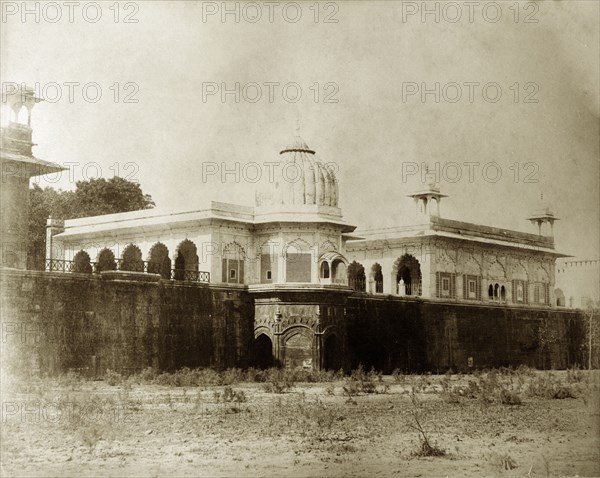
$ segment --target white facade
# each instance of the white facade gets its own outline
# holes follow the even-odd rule
[[[287,284],[309,284],[323,286],[349,286],[359,292],[420,297],[431,299],[485,302],[500,304],[555,306],[555,258],[565,256],[556,252],[552,235],[542,235],[542,225],[557,220],[547,207],[529,220],[538,225],[536,235],[440,218],[440,202],[445,196],[434,183],[410,196],[417,206],[413,225],[383,229],[366,230],[351,236],[355,228],[344,221],[339,204],[339,186],[335,176],[301,138],[297,137],[280,152],[280,166],[271,181],[258,190],[254,207],[215,202],[193,211],[163,211],[154,209],[65,221],[63,226],[49,220],[48,259],[53,271],[68,263],[71,271],[82,272],[79,261],[86,254],[95,265],[86,272],[106,270],[106,248],[117,263],[107,269],[157,273],[170,280],[200,280],[205,282],[265,287]]]

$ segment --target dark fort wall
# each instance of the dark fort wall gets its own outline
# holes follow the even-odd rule
[[[189,284],[162,280],[156,275],[106,271],[100,275],[68,274],[3,269],[0,274],[2,296],[1,353],[3,372],[11,371],[56,374],[72,369],[93,377],[101,376],[109,369],[125,373],[136,372],[148,367],[169,371],[185,367],[243,367],[252,365],[252,348],[257,330],[276,315],[277,304],[250,294],[244,287]],[[289,321],[316,321],[315,332],[322,339],[306,342],[313,350],[301,352],[313,359],[314,366],[356,368],[359,363],[389,373],[396,368],[408,372],[458,370],[493,367],[527,365],[542,369],[558,369],[585,364],[586,347],[583,315],[581,311],[454,303],[361,294],[357,293],[332,302],[319,296],[305,298],[292,307],[286,297],[278,297],[281,340],[273,340],[282,364],[293,355],[293,343],[284,342],[287,336],[283,326]],[[331,309],[335,312],[338,341],[335,350],[344,357],[332,357],[327,334]]]
[[[465,371],[471,368],[484,368],[525,365],[541,369],[561,369],[585,363],[585,336],[583,316],[579,311],[501,306],[412,300],[407,300],[391,297],[374,298],[353,296],[349,298],[347,306],[348,347],[351,352],[350,362],[354,368],[360,363],[367,368],[373,367],[388,373],[397,368],[403,371],[444,371],[449,369]]]
[[[224,289],[215,287],[162,281],[158,276],[147,274],[104,272],[100,277],[81,274],[68,274],[10,270],[4,269],[0,275],[0,287],[2,291],[2,350],[3,370],[56,374],[72,368],[90,376],[100,376],[110,369],[125,373],[135,372],[151,366],[161,370],[206,366],[223,367],[246,366],[248,346],[252,338],[253,306],[243,289]]]

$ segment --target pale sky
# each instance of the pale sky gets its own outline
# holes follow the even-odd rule
[[[403,180],[403,174],[428,162],[432,171],[439,163],[441,190],[450,196],[441,204],[444,217],[530,232],[535,230],[525,219],[543,194],[561,220],[554,228],[557,250],[580,257],[597,257],[600,239],[599,132],[599,1],[556,1],[530,2],[499,1],[501,18],[493,24],[497,10],[475,8],[472,18],[465,2],[454,2],[454,9],[428,1],[427,8],[441,11],[438,23],[433,14],[421,19],[421,2],[319,2],[319,22],[315,22],[315,2],[300,3],[301,19],[291,22],[299,10],[288,1],[273,7],[273,22],[269,22],[269,7],[260,1],[261,20],[250,22],[258,10],[240,3],[239,22],[233,14],[221,19],[222,2],[121,2],[116,23],[114,2],[98,2],[102,16],[96,23],[86,22],[81,11],[89,2],[80,2],[70,23],[68,7],[57,1],[63,17],[53,24],[57,11],[41,6],[39,24],[33,14],[21,18],[21,2],[2,2],[1,77],[3,85],[24,82],[54,96],[53,81],[61,86],[62,99],[37,105],[33,117],[35,156],[59,163],[73,162],[74,180],[98,176],[93,163],[99,164],[104,178],[113,176],[117,165],[121,176],[133,175],[161,208],[193,209],[210,199],[253,205],[256,169],[247,165],[278,161],[279,152],[294,135],[298,113],[301,119],[301,135],[325,162],[334,163],[340,185],[340,202],[346,220],[362,229],[408,223],[415,205],[405,196],[421,185],[420,173]],[[222,101],[219,94],[203,98],[203,86],[214,83],[232,88],[257,82],[263,94],[255,103],[256,89],[250,85],[237,103],[231,94]],[[80,85],[70,103],[68,82],[98,83],[103,95],[95,104],[83,97]],[[231,171],[239,162],[241,177],[213,175],[203,182],[202,170],[220,168],[223,161]],[[432,88],[439,82],[441,97],[402,94],[412,86]],[[125,83],[137,84],[136,103],[124,103]],[[284,98],[283,86],[298,84],[303,98],[293,103],[294,85]],[[54,185],[64,189],[74,187],[66,172]],[[502,97],[494,103],[495,85],[502,89]],[[121,85],[118,103],[114,98],[114,83]],[[273,101],[268,100],[270,82],[275,83]],[[474,162],[472,181],[465,162]],[[203,10],[220,10],[203,20]],[[94,19],[94,7],[85,8],[88,18]],[[451,103],[457,91],[457,83],[463,98]],[[492,84],[485,98],[481,91],[484,84]],[[469,102],[469,82],[473,82],[473,102]],[[128,14],[139,23],[123,23]],[[457,164],[463,177],[456,181]],[[493,183],[499,167],[502,177]],[[461,19],[452,23],[460,9]]]

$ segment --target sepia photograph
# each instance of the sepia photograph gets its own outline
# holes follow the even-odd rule
[[[600,477],[600,0],[344,0],[340,1],[58,0],[0,0],[0,402],[0,477],[470,477]]]

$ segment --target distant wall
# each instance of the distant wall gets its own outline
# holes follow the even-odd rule
[[[400,299],[389,297],[379,299],[355,296],[348,299],[347,310],[348,348],[351,354],[350,361],[354,369],[360,362],[367,368],[374,367],[389,373],[396,367],[404,371],[422,371],[469,370],[469,356],[474,368],[484,368],[525,365],[542,369],[562,369],[575,365],[586,366],[585,336],[583,316],[579,311],[539,308],[515,308]]]
[[[106,272],[100,276],[5,270],[1,272],[0,285],[2,292],[2,371],[36,372],[54,374],[73,368],[91,376],[98,376],[110,369],[122,372],[134,372],[150,366],[163,370],[203,366],[230,367],[247,365],[247,349],[252,338],[253,309],[243,289],[225,289],[208,286],[176,284],[159,280],[158,275]]]

